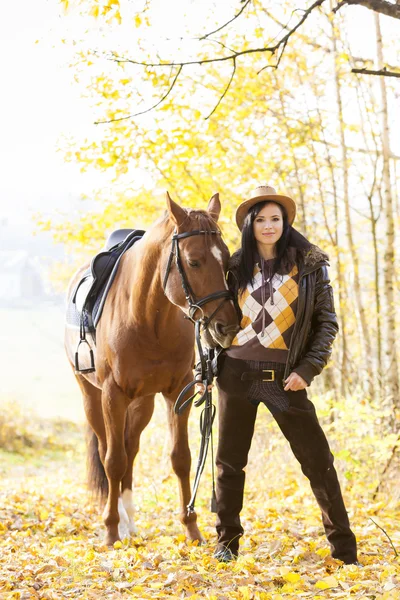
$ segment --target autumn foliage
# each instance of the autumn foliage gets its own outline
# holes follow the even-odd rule
[[[22,414],[14,420],[14,427],[25,432],[31,444],[24,448],[15,446],[16,453],[2,452],[0,547],[0,597],[6,599],[46,599],[79,598],[86,599],[132,597],[141,599],[180,598],[219,600],[282,600],[342,598],[393,600],[399,598],[400,574],[400,547],[398,498],[387,489],[371,502],[371,495],[386,457],[385,450],[373,435],[373,427],[356,429],[357,414],[354,402],[344,418],[343,411],[338,423],[343,427],[343,438],[336,441],[325,403],[316,397],[316,403],[334,449],[344,447],[343,439],[351,435],[353,441],[346,451],[337,451],[336,460],[353,526],[358,539],[362,567],[346,566],[330,558],[317,507],[306,480],[272,419],[265,409],[259,417],[248,471],[244,515],[245,536],[237,564],[223,565],[212,558],[215,542],[214,516],[209,512],[210,466],[201,484],[197,506],[200,527],[206,542],[202,547],[186,541],[177,518],[178,501],[176,478],[171,474],[163,401],[158,402],[153,420],[143,435],[141,449],[135,466],[134,489],[138,535],[115,544],[111,550],[102,544],[104,532],[100,508],[90,500],[85,484],[84,432],[73,424],[37,421],[31,414],[28,421]],[[191,443],[194,453],[198,450],[198,414],[194,410],[191,417]],[[365,406],[363,421],[372,416]],[[3,409],[3,416],[11,418],[10,409]]]
[[[355,598],[366,600],[400,599],[399,408],[398,339],[399,274],[396,245],[399,227],[399,152],[395,144],[398,120],[396,83],[351,74],[351,63],[373,66],[353,54],[349,37],[357,23],[339,13],[334,17],[325,4],[290,40],[276,70],[276,56],[247,54],[235,63],[217,62],[183,68],[174,84],[178,69],[136,65],[181,57],[179,43],[173,47],[154,34],[159,16],[152,0],[143,5],[115,0],[62,1],[64,19],[77,19],[85,31],[59,42],[71,48],[71,76],[93,108],[93,135],[59,141],[64,157],[100,180],[92,195],[97,208],[77,214],[40,222],[68,247],[77,266],[100,249],[108,232],[119,227],[147,227],[164,210],[163,189],[184,206],[204,208],[211,194],[219,190],[223,208],[220,226],[232,252],[240,241],[233,219],[235,208],[255,185],[267,183],[296,198],[299,207],[296,227],[331,255],[330,272],[340,326],[332,360],[313,386],[311,395],[331,444],[363,567],[345,566],[330,558],[317,507],[306,480],[265,409],[259,420],[247,474],[242,552],[237,564],[223,565],[212,558],[215,543],[214,516],[209,512],[210,466],[202,481],[198,503],[199,523],[206,542],[202,547],[186,542],[178,524],[176,485],[169,463],[164,410],[161,402],[143,438],[134,476],[138,534],[108,550],[102,543],[101,509],[86,495],[84,432],[74,424],[41,422],[13,406],[2,406],[0,421],[2,469],[0,520],[0,599],[47,598],[192,598],[257,600]],[[278,36],[301,7],[291,0],[273,6],[254,0],[231,26],[189,50],[194,61],[222,55],[228,48],[245,49]],[[379,36],[379,23],[369,29],[370,55],[398,57],[398,35]],[[204,23],[190,21],[181,37],[200,37],[218,26],[210,12]],[[190,443],[195,457],[198,446],[198,413],[192,411]],[[74,266],[72,260],[56,272],[63,287]],[[236,3],[227,2],[227,10],[235,15]]]

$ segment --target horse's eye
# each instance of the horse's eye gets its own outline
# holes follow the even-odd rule
[[[189,266],[193,268],[197,268],[200,267],[200,262],[196,260],[188,260],[188,262]]]

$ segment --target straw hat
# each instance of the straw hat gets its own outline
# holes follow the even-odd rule
[[[266,185],[257,187],[250,198],[242,202],[238,207],[236,211],[236,222],[240,230],[242,230],[245,218],[249,210],[253,205],[266,200],[270,200],[282,206],[286,209],[289,224],[292,225],[296,215],[296,205],[293,199],[287,196],[278,194],[273,187]]]

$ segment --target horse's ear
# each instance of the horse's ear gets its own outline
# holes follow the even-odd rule
[[[215,193],[211,198],[208,205],[207,210],[211,215],[213,219],[217,222],[221,211],[221,204],[219,198],[219,193]]]
[[[187,214],[184,209],[171,199],[171,198],[167,190],[166,197],[167,209],[170,217],[175,224],[178,229],[182,225],[186,218]]]

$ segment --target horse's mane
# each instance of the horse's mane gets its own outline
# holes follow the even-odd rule
[[[218,225],[208,212],[203,210],[197,209],[193,209],[187,208],[189,209],[183,209],[188,213],[188,218],[197,221],[196,228],[197,229],[208,231],[216,230],[221,231]]]

